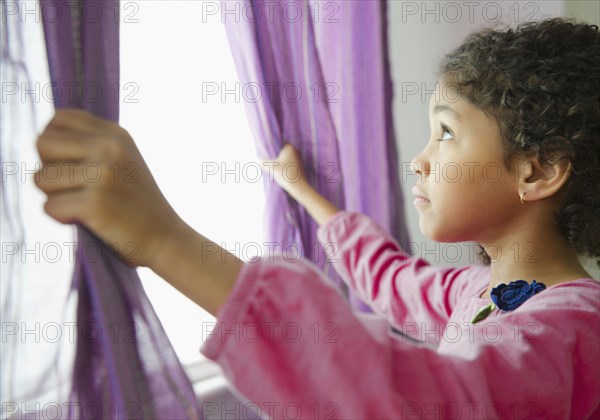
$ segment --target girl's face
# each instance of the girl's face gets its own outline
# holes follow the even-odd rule
[[[436,85],[436,93],[430,101],[429,112],[431,136],[424,149],[411,161],[419,176],[415,185],[429,201],[416,204],[420,217],[420,228],[426,237],[439,242],[453,242],[474,241],[482,243],[495,241],[510,230],[510,224],[517,212],[517,207],[521,205],[514,173],[505,168],[499,127],[493,118],[489,117],[466,99],[460,98],[451,86],[441,82]]]

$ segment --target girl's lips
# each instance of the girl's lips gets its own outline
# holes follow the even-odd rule
[[[415,199],[413,203],[415,206],[420,205],[422,205],[430,202],[421,192],[419,188],[416,185],[412,187],[412,192],[415,198]]]
[[[430,201],[422,197],[415,197],[413,204],[414,206],[418,206],[428,204],[430,203]]]

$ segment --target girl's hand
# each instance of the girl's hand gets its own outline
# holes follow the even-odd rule
[[[304,187],[308,185],[306,178],[301,155],[299,151],[290,143],[286,143],[281,150],[278,156],[275,160],[261,160],[261,163],[271,176],[272,173],[276,183],[289,193],[295,193]]]
[[[161,193],[146,164],[128,132],[117,124],[94,116],[87,112],[74,109],[58,110],[37,140],[37,146],[43,166],[35,175],[35,183],[48,197],[43,210],[62,224],[79,222],[90,229],[116,251],[119,256],[130,265],[148,266],[161,250],[166,238],[183,223]]]
[[[269,174],[273,174],[275,181],[301,205],[302,205],[319,225],[323,224],[339,211],[331,202],[317,192],[308,182],[305,173],[300,152],[289,143],[284,145],[277,158],[273,161],[265,160],[261,161],[262,165],[268,168]]]

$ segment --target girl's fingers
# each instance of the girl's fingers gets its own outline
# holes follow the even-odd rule
[[[99,118],[86,111],[78,109],[60,109],[56,111],[54,116],[48,124],[49,127],[57,128],[78,130],[85,132],[96,131],[110,121]]]
[[[77,133],[54,129],[47,129],[38,139],[37,144],[38,152],[43,163],[56,161],[79,160],[85,160],[89,152],[89,147],[86,135],[82,133]]]
[[[50,194],[44,206],[44,209],[47,214],[59,222],[64,224],[73,223],[84,220],[83,208],[84,209],[89,196],[84,189],[74,189],[51,194]]]
[[[90,163],[74,162],[55,162],[44,164],[42,168],[34,174],[34,181],[38,187],[46,194],[51,194],[56,192],[82,188],[91,183],[97,183],[102,175],[102,167]]]
[[[97,142],[110,133],[114,132],[114,123],[97,117],[85,111],[74,109],[64,109],[56,111],[55,115],[38,138],[37,145],[38,151],[43,162],[91,159],[91,154],[98,150]]]

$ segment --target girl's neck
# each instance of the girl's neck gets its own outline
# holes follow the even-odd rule
[[[576,253],[571,247],[568,242],[556,229],[536,229],[532,225],[529,229],[515,230],[521,234],[513,234],[505,237],[498,241],[482,244],[492,260],[490,281],[487,289],[481,297],[489,297],[492,289],[501,283],[507,284],[515,280],[522,279],[530,282],[534,280],[544,284],[548,287],[565,282],[592,277],[582,266]]]

